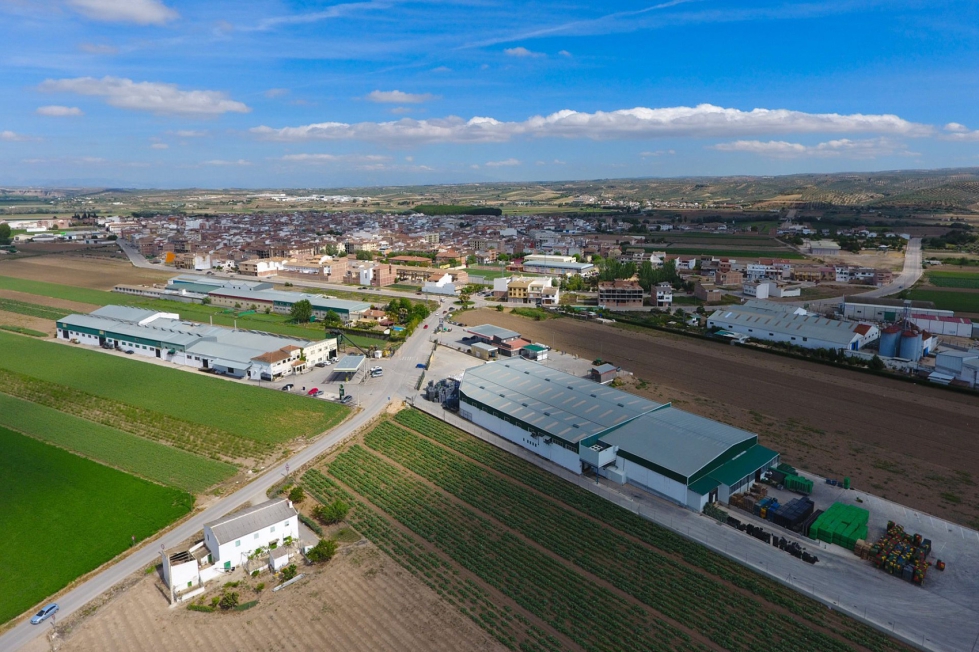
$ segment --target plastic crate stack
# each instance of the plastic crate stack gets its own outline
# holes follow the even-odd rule
[[[931,540],[923,539],[920,534],[911,535],[905,532],[902,526],[889,521],[886,534],[873,545],[870,550],[871,559],[876,566],[884,571],[918,585],[922,584],[931,564],[926,560],[931,551]]]
[[[866,540],[868,533],[869,512],[861,508],[840,503],[835,503],[816,519],[809,528],[808,537],[839,545],[850,550],[854,550],[857,540],[862,539]]]

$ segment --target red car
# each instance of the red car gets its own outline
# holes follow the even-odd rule
[[[428,324],[424,324],[423,328],[428,330],[429,326]]]
[[[315,397],[322,396],[323,392],[317,388],[313,388],[307,392],[307,395],[311,397]]]

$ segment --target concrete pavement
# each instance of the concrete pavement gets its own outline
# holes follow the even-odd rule
[[[294,470],[299,468],[352,435],[383,411],[390,401],[399,401],[415,392],[414,386],[421,371],[416,368],[417,360],[425,360],[432,346],[429,336],[439,321],[435,314],[426,319],[430,329],[419,328],[386,363],[384,376],[365,385],[358,392],[359,411],[331,431],[285,461],[272,467],[243,488],[219,500],[206,509],[194,513],[170,531],[142,542],[136,550],[123,559],[109,565],[54,599],[60,605],[59,618],[65,618],[135,572],[160,562],[160,551],[174,546],[201,531],[204,523],[217,519],[247,503],[264,500],[268,489]],[[12,628],[0,636],[0,650],[11,652],[21,648],[36,637],[49,631],[49,625],[31,626],[29,616],[25,616]]]

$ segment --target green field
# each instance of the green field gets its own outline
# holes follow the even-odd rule
[[[37,281],[4,276],[0,276],[0,289],[9,290],[66,300],[88,303],[101,306],[119,302],[120,294]]]
[[[127,549],[132,535],[139,542],[189,512],[194,500],[185,491],[159,486],[0,427],[0,505],[0,526],[6,537],[3,543],[3,562],[0,567],[0,623],[6,622]]]
[[[904,298],[923,301],[933,301],[937,309],[952,310],[958,312],[979,313],[979,292],[961,292],[921,289],[913,289],[900,294]]]
[[[0,368],[68,386],[88,393],[141,407],[181,419],[214,427],[258,442],[279,443],[301,436],[313,436],[339,423],[349,410],[345,406],[210,377],[206,375],[123,358],[91,350],[0,333],[0,348],[5,352],[0,359]]]
[[[4,298],[0,298],[0,311],[10,312],[40,318],[54,320],[60,319],[70,313],[66,310],[9,299]]]
[[[205,458],[168,446],[144,439],[128,433],[0,393],[0,426],[12,429],[102,463],[151,480],[193,493],[198,493],[234,474],[237,470],[233,465]]]
[[[943,287],[974,289],[979,289],[979,269],[975,272],[961,271],[931,271],[927,272],[927,279],[932,285]]]

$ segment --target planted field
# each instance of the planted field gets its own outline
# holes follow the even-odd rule
[[[906,298],[924,301],[932,301],[938,309],[952,310],[958,312],[979,313],[979,292],[975,292],[947,290],[913,289],[901,294]]]
[[[0,333],[0,347],[4,351],[0,367],[36,378],[60,384],[98,396],[237,435],[260,445],[281,443],[297,437],[313,436],[339,423],[349,410],[344,406],[224,380],[66,345],[46,342]]]
[[[711,246],[695,247],[685,245],[680,247],[672,246],[661,247],[660,250],[665,250],[668,254],[691,255],[706,255],[732,257],[752,259],[761,258],[770,258],[774,257],[788,259],[804,259],[805,256],[793,250],[785,249],[751,249],[715,248]]]
[[[157,485],[85,459],[4,428],[0,428],[0,477],[3,481],[0,485],[0,527],[4,533],[4,561],[0,566],[0,623],[7,621],[128,548],[131,535],[139,542],[190,511],[194,500],[185,492]]]
[[[975,272],[939,271],[930,271],[926,273],[928,281],[934,286],[943,287],[975,289],[979,289],[979,271]]]
[[[121,295],[109,292],[33,280],[4,276],[0,276],[0,289],[10,290],[54,298],[82,302],[101,306],[116,302]]]
[[[259,459],[271,450],[272,445],[243,438],[227,431],[184,420],[110,399],[100,397],[69,387],[0,369],[0,392],[43,406],[154,441],[162,442],[197,455],[203,455],[216,459],[224,458],[232,460]]]
[[[156,482],[194,493],[198,493],[234,474],[237,469],[230,464],[208,459],[145,439],[46,407],[0,393],[0,426],[12,429],[102,463]]]
[[[509,526],[520,510],[526,510],[523,522],[527,528],[538,528],[537,521],[557,514],[562,525],[578,523],[581,528],[568,542],[574,541],[588,532],[595,533],[594,525],[578,519],[578,512],[601,524],[597,531],[609,548],[602,555],[632,550],[628,537],[646,546],[636,562],[628,553],[617,563],[632,566],[643,577],[661,577],[661,571],[652,570],[665,559],[677,566],[673,572],[696,572],[714,581],[707,584],[722,595],[735,587],[743,593],[753,595],[760,609],[783,608],[781,629],[791,631],[816,625],[835,631],[851,641],[871,650],[886,650],[892,642],[884,635],[836,612],[827,613],[822,606],[801,596],[797,593],[678,535],[508,453],[417,410],[399,411],[395,420],[479,464],[460,464],[431,444],[425,445],[388,425],[369,434],[367,443],[389,450],[397,461],[426,472],[440,474],[444,479],[436,484],[454,487],[470,497],[465,500],[482,501],[479,493],[492,491],[505,505],[519,498],[525,507],[514,506],[505,517]],[[700,579],[688,585],[683,581],[680,593],[703,590]],[[479,465],[508,478],[509,484],[502,484]],[[537,493],[572,509],[562,512],[551,511],[557,507]],[[754,608],[746,595],[740,595],[737,601],[744,602],[748,610]],[[601,564],[602,560],[582,559],[578,564]],[[627,576],[619,579],[624,586],[636,580]],[[647,589],[640,583],[636,589],[644,596]],[[462,484],[457,484],[460,473],[465,478]],[[653,599],[662,599],[654,593],[647,596]],[[487,505],[486,510],[497,510],[495,506]],[[442,466],[432,462],[442,458]],[[628,538],[619,539],[619,532]],[[535,494],[520,485],[535,490]]]
[[[57,320],[69,313],[63,310],[0,297],[0,310],[35,317],[46,319]]]

